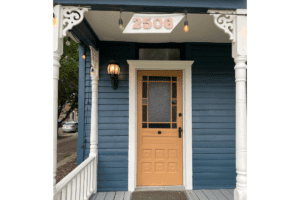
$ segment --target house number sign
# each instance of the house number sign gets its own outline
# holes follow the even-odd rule
[[[124,30],[123,33],[171,33],[173,29],[177,26],[184,16],[184,14],[134,14]]]

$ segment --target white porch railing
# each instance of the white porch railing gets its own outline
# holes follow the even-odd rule
[[[97,176],[97,160],[96,156],[89,156],[87,159],[78,166],[70,173],[58,183],[56,185],[56,191],[54,195],[53,200],[88,200],[92,194],[96,192],[97,190],[96,186]]]

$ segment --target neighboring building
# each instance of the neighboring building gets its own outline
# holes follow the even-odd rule
[[[79,43],[79,76],[77,168],[73,174],[54,186],[54,194],[64,196],[70,182],[88,186],[87,197],[93,192],[132,191],[145,186],[181,186],[186,190],[213,189],[234,189],[235,200],[247,199],[247,165],[246,98],[247,24],[246,0],[232,1],[228,0],[192,1],[160,1],[130,0],[109,2],[92,0],[87,5],[84,1],[66,0],[54,0],[59,4],[53,8],[57,18],[55,22],[57,26],[54,30],[54,74],[59,71],[57,62],[62,52],[62,38],[68,35]],[[182,31],[186,15],[171,33],[144,33],[126,34],[119,30],[120,9],[124,9],[121,16],[125,27],[134,14],[161,13],[167,14],[187,12],[188,32]],[[80,181],[91,171],[91,177],[84,184]],[[111,74],[114,67],[118,76],[108,75],[108,67]],[[90,6],[91,10],[78,8],[77,6]],[[63,18],[67,23],[65,27],[61,26]],[[119,63],[111,63],[114,59]]]
[[[69,115],[67,119],[64,121],[77,121],[78,119],[78,110],[76,107]],[[71,108],[69,103],[68,103],[64,105],[60,115],[58,119],[58,120],[62,120],[66,115],[70,108]]]

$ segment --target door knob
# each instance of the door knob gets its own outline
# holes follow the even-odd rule
[[[158,131],[158,134],[161,134],[161,131]]]

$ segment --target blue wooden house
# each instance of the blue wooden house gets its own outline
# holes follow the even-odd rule
[[[246,92],[247,32],[247,13],[246,0],[217,0],[203,1],[187,0],[161,1],[131,0],[122,1],[80,0],[54,0],[53,19],[53,70],[54,96],[53,107],[57,108],[57,84],[64,37],[70,37],[79,44],[79,87],[77,167],[59,183],[55,182],[56,170],[56,122],[57,110],[53,108],[54,116],[54,199],[130,199],[130,192],[153,190],[185,190],[190,199],[228,199],[243,200],[247,199],[247,123]],[[134,28],[141,19],[140,29]]]

